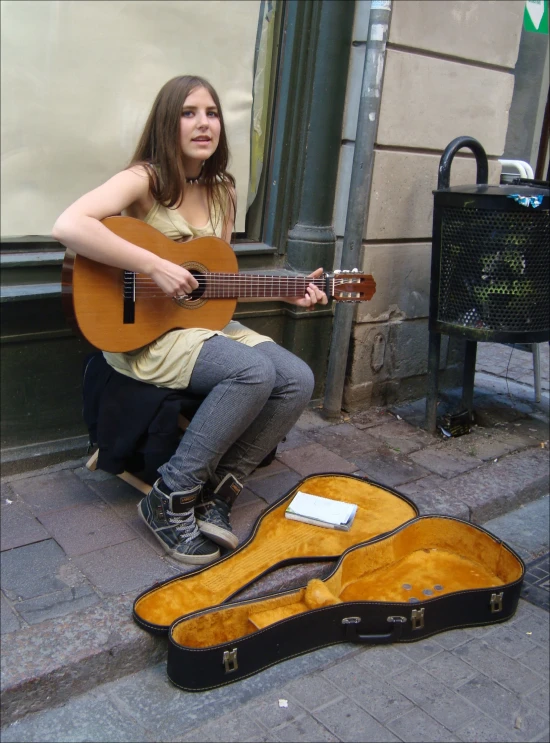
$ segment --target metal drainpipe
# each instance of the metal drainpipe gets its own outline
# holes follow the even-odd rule
[[[374,147],[380,107],[382,78],[385,64],[386,46],[392,7],[391,0],[372,0],[371,4],[356,137],[344,238],[340,267],[349,270],[360,265],[362,240],[369,205],[374,155]],[[354,304],[342,302],[337,305],[335,312],[322,414],[326,418],[338,418],[341,414],[341,407],[354,309]]]

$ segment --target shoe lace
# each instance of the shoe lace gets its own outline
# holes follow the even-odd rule
[[[188,543],[192,541],[201,535],[196,522],[193,510],[190,510],[183,514],[177,514],[167,509],[166,511],[169,523],[177,531],[181,541]]]

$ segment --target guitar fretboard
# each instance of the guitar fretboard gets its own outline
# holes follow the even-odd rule
[[[312,283],[322,290],[326,290],[326,282],[324,278],[315,279],[299,276],[278,276],[270,275],[210,273],[205,275],[195,277],[199,283],[199,291],[205,290],[201,295],[206,298],[245,298],[278,297],[299,297],[305,295],[308,284]]]
[[[329,295],[329,282],[325,276],[315,279],[299,276],[217,273],[193,274],[200,285],[191,296],[196,298],[200,297],[204,299],[228,298],[235,299],[241,298],[292,297],[301,297],[305,295],[307,287],[311,283]],[[123,290],[125,300],[135,301],[137,295],[162,296],[157,285],[148,277],[128,271],[124,271]]]

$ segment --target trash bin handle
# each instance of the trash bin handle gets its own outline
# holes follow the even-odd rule
[[[449,188],[450,182],[450,170],[452,161],[456,153],[462,148],[467,147],[471,149],[475,156],[477,165],[477,173],[476,184],[488,184],[488,160],[484,149],[478,140],[472,137],[466,136],[461,136],[456,138],[448,144],[441,157],[439,165],[437,189]]]

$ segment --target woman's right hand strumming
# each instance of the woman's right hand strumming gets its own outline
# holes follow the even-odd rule
[[[181,266],[165,259],[160,259],[158,266],[155,266],[149,275],[161,289],[165,294],[171,297],[180,297],[183,295],[191,294],[199,285],[197,281],[189,271]]]

